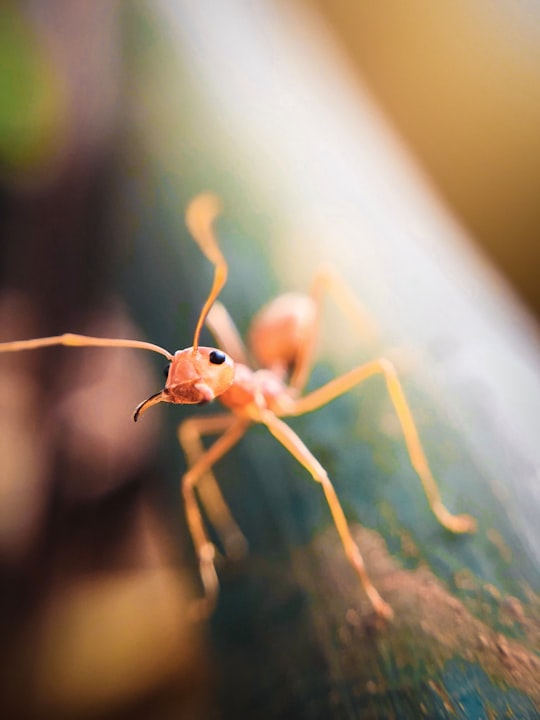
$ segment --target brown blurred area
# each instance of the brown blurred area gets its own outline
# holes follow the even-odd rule
[[[367,84],[390,119],[457,216],[468,227],[476,243],[488,255],[534,313],[540,317],[540,162],[540,11],[537,3],[511,3],[482,0],[473,3],[423,0],[364,2],[353,0],[308,0],[309,5],[319,10],[358,77]]]
[[[188,595],[178,544],[171,534],[159,489],[165,487],[156,459],[159,424],[157,415],[137,427],[129,420],[135,406],[155,389],[156,378],[150,359],[133,352],[56,349],[0,356],[0,638],[0,716],[7,718],[120,718],[209,717],[203,708],[207,675],[199,629],[186,619]],[[136,337],[142,335],[114,291],[114,277],[122,243],[113,232],[112,216],[125,119],[123,45],[121,2],[56,0],[45,3],[3,3],[0,9],[0,236],[0,340],[54,335],[68,330],[108,337]]]

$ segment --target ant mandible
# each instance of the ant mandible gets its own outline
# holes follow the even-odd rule
[[[316,276],[310,295],[291,293],[280,296],[261,309],[253,320],[249,333],[249,349],[261,369],[253,370],[248,366],[247,352],[227,311],[216,300],[227,280],[228,268],[214,234],[214,221],[221,211],[220,199],[211,194],[200,194],[192,200],[186,212],[186,223],[194,239],[214,267],[213,285],[198,318],[192,346],[173,354],[154,344],[138,340],[101,338],[69,333],[50,337],[0,343],[0,352],[15,352],[55,345],[145,349],[164,355],[170,362],[164,389],[139,404],[134,413],[135,422],[150,407],[161,402],[180,404],[203,404],[218,398],[231,413],[188,419],[178,427],[178,438],[188,460],[188,467],[181,484],[188,525],[197,555],[204,594],[193,606],[194,617],[206,617],[216,605],[219,583],[215,567],[215,546],[210,540],[203,521],[201,505],[205,507],[227,554],[236,555],[245,548],[245,539],[232,517],[211,469],[243,436],[251,423],[262,423],[321,486],[347,557],[376,613],[387,620],[394,616],[391,607],[381,596],[369,577],[360,551],[354,540],[337,495],[326,471],[295,433],[282,419],[314,411],[373,376],[383,376],[403,433],[410,460],[420,479],[432,511],[442,526],[455,533],[474,532],[475,522],[471,515],[452,515],[443,504],[420,441],[414,420],[394,367],[389,360],[382,358],[360,365],[306,395],[301,395],[310,370],[319,324],[324,291],[332,293],[345,311],[354,316],[354,302],[346,287],[327,271]],[[199,337],[205,321],[222,349],[200,346]],[[204,449],[201,438],[206,435],[220,435],[209,449]]]

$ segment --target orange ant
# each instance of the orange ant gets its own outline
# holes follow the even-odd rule
[[[162,354],[170,361],[165,388],[138,405],[134,414],[135,422],[150,407],[161,402],[181,404],[203,404],[218,398],[231,413],[188,419],[180,424],[177,437],[188,459],[188,469],[182,479],[182,490],[188,524],[198,559],[204,596],[195,603],[194,616],[203,618],[213,610],[217,599],[219,584],[215,566],[215,548],[206,531],[199,501],[206,509],[228,555],[238,554],[245,548],[245,539],[232,517],[211,469],[242,437],[251,423],[262,423],[321,486],[347,557],[377,614],[386,619],[393,617],[392,609],[382,598],[370,578],[328,474],[298,436],[282,419],[316,410],[373,376],[382,375],[402,429],[410,460],[420,479],[432,511],[442,526],[455,533],[474,532],[476,521],[469,515],[453,515],[444,506],[424,453],[412,415],[394,367],[386,358],[380,358],[359,366],[305,395],[301,395],[309,373],[320,319],[323,292],[331,292],[346,312],[354,316],[354,302],[345,286],[329,273],[321,273],[316,277],[310,296],[292,292],[278,297],[260,310],[253,320],[249,333],[249,347],[261,370],[249,369],[245,348],[227,311],[216,300],[227,279],[228,267],[214,235],[214,222],[221,210],[220,201],[212,194],[202,194],[191,200],[186,213],[186,223],[194,239],[214,267],[213,285],[198,318],[192,346],[172,354],[160,347],[144,341],[102,338],[67,333],[62,335],[0,344],[0,352],[14,352],[56,345],[146,349]],[[199,337],[205,321],[223,349],[199,346]],[[206,451],[201,443],[204,435],[221,435]]]

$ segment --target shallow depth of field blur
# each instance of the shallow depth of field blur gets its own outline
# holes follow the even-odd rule
[[[0,341],[72,332],[150,340],[172,351],[188,345],[211,282],[211,268],[184,228],[183,212],[190,197],[204,189],[219,193],[226,209],[217,227],[232,274],[222,297],[243,333],[256,309],[281,290],[306,290],[317,266],[333,264],[365,305],[370,329],[362,339],[330,308],[321,345],[320,380],[387,351],[418,401],[418,421],[430,435],[430,418],[443,419],[487,477],[495,476],[497,501],[517,517],[526,568],[534,566],[537,543],[540,395],[538,325],[540,314],[540,10],[532,3],[353,2],[330,0],[231,2],[175,0],[51,0],[47,2],[2,2],[0,17]],[[175,439],[175,426],[193,411],[166,406],[153,409],[135,426],[131,419],[134,406],[163,386],[162,359],[144,352],[53,348],[40,352],[0,356],[0,707],[11,717],[215,717],[220,660],[206,628],[187,621],[187,606],[199,590],[177,484],[186,465]],[[251,483],[269,486],[284,461],[256,430],[254,444],[228,460],[232,505],[256,550],[264,545],[265,508],[250,507]],[[318,426],[294,425],[338,470],[340,434],[329,419]],[[442,487],[457,509],[481,511],[483,492],[472,473]],[[357,428],[364,441],[384,456],[385,433],[398,443],[394,417],[387,409]],[[348,511],[362,519],[367,507],[347,485]],[[399,519],[411,523],[422,492],[410,481],[411,507]],[[384,533],[384,516],[378,510],[372,525]],[[432,442],[453,454],[435,429]],[[379,406],[370,390],[364,407]],[[441,405],[432,417],[429,397]]]

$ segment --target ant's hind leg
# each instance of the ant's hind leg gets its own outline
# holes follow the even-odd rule
[[[371,603],[372,607],[379,616],[388,620],[393,617],[392,608],[382,598],[369,576],[360,551],[352,535],[338,497],[326,471],[291,428],[269,411],[263,411],[256,420],[265,424],[272,434],[311,475],[315,481],[321,484],[335,525],[347,557]]]
[[[295,416],[316,410],[374,375],[382,375],[401,427],[411,463],[418,475],[433,514],[444,527],[455,533],[475,532],[477,522],[468,514],[453,515],[443,504],[438,486],[433,476],[421,443],[413,416],[393,364],[384,357],[360,366],[331,381],[322,387],[295,401],[292,408],[287,414]]]
[[[202,505],[223,546],[226,556],[232,559],[238,559],[244,556],[247,550],[247,541],[234,519],[224,498],[213,472],[210,468],[200,478],[197,485],[197,494]],[[204,455],[205,451],[201,438],[205,435],[222,433],[235,423],[235,418],[231,413],[212,416],[190,418],[181,423],[178,428],[178,440],[186,456],[190,467],[194,466],[198,459]]]
[[[200,575],[204,592],[204,597],[194,603],[192,610],[193,619],[197,620],[208,616],[215,607],[219,590],[219,583],[215,567],[215,547],[208,537],[195,493],[195,488],[200,480],[220,458],[227,453],[242,436],[249,425],[249,421],[242,419],[233,418],[234,421],[214,443],[211,447],[202,454],[183,476],[181,485],[188,525],[199,563]]]
[[[314,305],[314,319],[310,334],[303,346],[295,364],[290,381],[290,387],[298,393],[302,391],[307,381],[312,364],[315,347],[318,337],[324,296],[329,295],[357,333],[367,344],[372,344],[379,339],[379,329],[374,319],[345,281],[332,266],[324,265],[317,272],[314,277],[310,292],[310,296]]]

